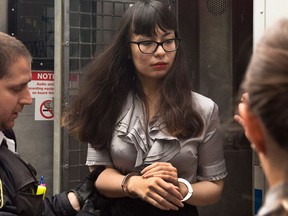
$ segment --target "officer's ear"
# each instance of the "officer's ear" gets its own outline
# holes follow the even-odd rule
[[[266,149],[264,137],[264,132],[263,128],[262,123],[258,117],[251,112],[247,104],[246,103],[242,103],[239,107],[239,113],[242,118],[243,122],[245,126],[244,128],[246,136],[251,143],[252,148],[258,152],[264,153],[265,155]]]

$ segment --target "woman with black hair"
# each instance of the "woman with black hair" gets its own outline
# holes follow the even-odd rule
[[[96,182],[97,190],[106,197],[115,198],[110,204],[109,213],[104,209],[102,214],[116,215],[198,215],[196,207],[215,203],[220,197],[223,187],[223,178],[227,175],[223,153],[223,144],[217,106],[212,100],[192,91],[192,87],[175,16],[169,6],[159,1],[143,0],[137,2],[127,10],[123,17],[114,39],[104,52],[94,58],[90,65],[86,78],[75,101],[66,111],[63,119],[70,132],[83,142],[89,142],[87,164],[91,170],[100,165],[107,166]]]

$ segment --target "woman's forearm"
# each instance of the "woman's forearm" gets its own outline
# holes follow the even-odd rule
[[[111,168],[106,168],[99,176],[96,182],[96,187],[98,191],[102,194],[107,197],[113,198],[117,198],[126,196],[121,187],[121,183],[124,177],[120,172],[115,169]]]
[[[193,194],[190,199],[186,201],[186,203],[197,206],[201,206],[210,205],[215,203],[220,199],[224,184],[224,182],[223,180],[219,180],[219,181],[212,182],[206,181],[198,182],[194,184],[192,184],[193,190]]]
[[[223,180],[213,182],[205,181],[199,182],[192,184],[193,190],[193,194],[190,199],[184,202],[191,205],[200,206],[210,205],[217,202],[221,196],[224,184]],[[98,191],[102,194],[107,197],[114,198],[124,197],[128,195],[123,191],[121,186],[124,176],[120,172],[115,169],[111,168],[106,168],[99,176],[96,182],[96,186]],[[182,184],[181,188],[183,188],[183,198],[187,192],[186,186]],[[90,167],[90,170],[93,170],[93,167]]]

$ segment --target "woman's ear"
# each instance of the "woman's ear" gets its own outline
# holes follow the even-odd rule
[[[265,155],[266,149],[264,137],[264,134],[261,122],[259,118],[257,116],[250,112],[249,108],[247,103],[242,103],[240,104],[239,105],[239,113],[242,118],[244,125],[245,134],[248,139],[255,147],[254,149],[258,152],[264,153]]]

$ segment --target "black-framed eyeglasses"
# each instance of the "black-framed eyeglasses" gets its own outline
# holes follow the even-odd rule
[[[130,41],[130,43],[135,44],[137,44],[140,51],[145,54],[150,54],[155,53],[159,46],[161,46],[165,52],[172,52],[176,51],[179,47],[181,39],[177,38],[173,38],[160,42],[158,42],[150,40],[140,41],[138,42],[134,41]]]

